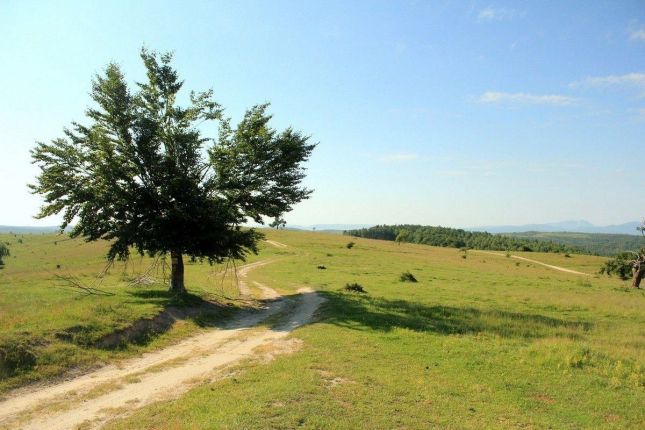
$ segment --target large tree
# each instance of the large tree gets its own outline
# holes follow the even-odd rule
[[[242,259],[250,252],[257,252],[257,242],[263,237],[259,231],[241,227],[249,218],[262,225],[264,217],[275,218],[292,209],[292,205],[308,197],[311,191],[300,186],[304,175],[303,163],[308,159],[315,145],[307,143],[310,138],[290,128],[279,132],[269,126],[268,104],[256,105],[248,110],[239,124],[234,127],[213,98],[212,90],[199,93],[191,92],[187,106],[178,106],[177,97],[183,83],[171,65],[172,55],[155,53],[142,49],[141,56],[147,72],[147,79],[131,90],[118,65],[113,63],[93,79],[91,95],[95,105],[87,109],[88,124],[74,123],[64,130],[64,137],[38,144],[32,151],[33,162],[42,170],[31,190],[44,196],[45,203],[38,214],[37,219],[63,212],[62,230],[72,224],[71,237],[81,236],[90,241],[104,239],[111,242],[107,259],[126,259],[133,247],[140,254],[171,255],[171,291],[185,293],[183,255],[220,262],[226,259]],[[215,139],[202,135],[204,122],[218,125],[219,134]]]

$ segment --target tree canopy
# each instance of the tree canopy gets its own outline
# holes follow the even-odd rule
[[[263,217],[276,218],[291,210],[294,204],[308,197],[312,191],[299,185],[305,175],[303,164],[309,157],[315,145],[308,143],[309,137],[290,128],[279,132],[271,127],[267,103],[250,108],[236,127],[224,114],[224,110],[214,99],[212,90],[190,93],[187,106],[178,106],[177,99],[183,84],[171,63],[172,53],[160,54],[142,49],[141,55],[146,71],[146,80],[130,89],[119,66],[111,62],[92,82],[91,97],[95,104],[86,111],[88,124],[74,123],[63,131],[64,136],[47,143],[39,142],[32,151],[33,162],[40,167],[40,173],[31,188],[45,200],[37,219],[63,212],[62,230],[71,225],[71,237],[81,236],[90,241],[102,239],[111,241],[107,258],[127,259],[131,248],[154,255],[170,253],[173,265],[173,288],[183,292],[183,254],[217,263],[227,258],[242,259],[250,252],[257,252],[256,243],[262,236],[257,230],[241,228],[248,218],[263,224]],[[202,135],[203,122],[218,125],[219,135],[214,138]]]
[[[374,227],[345,231],[344,234],[359,237],[395,241],[399,243],[406,242],[446,247],[461,248],[470,248],[486,250],[520,251],[578,253],[584,252],[581,249],[552,242],[518,238],[492,234],[484,232],[472,232],[459,229],[435,226],[409,225],[379,225]]]
[[[614,258],[607,261],[600,269],[600,274],[606,274],[609,276],[616,275],[623,280],[627,280],[631,275],[632,281],[631,287],[640,288],[640,284],[642,279],[645,274],[645,246],[636,252],[624,252],[617,254]],[[645,238],[645,218],[637,229]]]

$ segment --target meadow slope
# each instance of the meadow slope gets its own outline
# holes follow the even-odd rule
[[[231,370],[231,376],[214,382],[205,382],[174,401],[160,402],[135,411],[130,417],[109,422],[106,428],[390,428],[639,428],[645,420],[642,405],[645,400],[645,333],[643,329],[645,295],[616,279],[565,273],[523,260],[468,252],[465,259],[459,250],[352,238],[356,245],[348,250],[348,237],[303,232],[267,231],[268,239],[288,246],[282,248],[266,245],[258,258],[274,257],[277,261],[249,273],[249,280],[273,287],[281,294],[291,295],[304,286],[312,288],[326,298],[313,323],[296,329],[291,336],[303,341],[300,350],[267,363],[243,362]],[[168,344],[184,336],[209,329],[209,325],[185,319],[166,332],[117,349],[102,349],[54,336],[72,325],[103,327],[102,332],[163,310],[162,286],[129,287],[118,275],[104,281],[103,288],[115,292],[115,296],[87,296],[48,287],[55,281],[45,272],[29,269],[17,274],[20,252],[0,274],[0,326],[15,339],[24,333],[50,342],[43,347],[52,362],[57,356],[47,348],[70,348],[88,366],[120,359]],[[208,318],[227,318],[241,306],[232,286],[225,293],[219,282],[210,282],[207,274],[219,269],[196,263],[187,267],[188,283],[196,299],[221,298],[224,311],[216,310]],[[526,258],[594,275],[604,258],[590,256],[529,253]],[[101,266],[100,252],[87,251],[101,245],[78,244],[76,252],[65,260],[79,264],[87,259],[88,274]],[[59,250],[34,243],[21,254],[48,266],[59,260]],[[37,364],[6,379],[14,382],[49,377]],[[367,294],[347,293],[341,289],[347,282],[359,282]],[[399,274],[409,270],[420,282],[400,283]],[[35,299],[42,305],[35,309],[27,304]],[[109,309],[96,316],[99,304]],[[109,306],[123,318],[116,319]],[[69,362],[54,369],[69,368]]]

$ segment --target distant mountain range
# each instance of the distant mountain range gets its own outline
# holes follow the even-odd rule
[[[372,226],[375,224],[317,224],[304,226],[302,225],[295,225],[287,224],[287,229],[300,230],[306,230],[313,231],[311,230],[322,231],[340,231],[358,229],[363,228],[367,228]]]
[[[601,233],[610,234],[621,234],[636,235],[641,234],[635,229],[642,224],[637,221],[614,225],[601,226],[597,226],[585,220],[571,220],[554,223],[514,225],[482,226],[464,228],[464,230],[471,231],[485,231],[491,233],[545,232]],[[295,230],[322,231],[341,231],[368,228],[375,224],[324,224],[302,225],[292,225],[288,224],[286,228]],[[0,225],[0,233],[6,233],[10,232],[23,234],[28,233],[51,233],[59,231],[57,226],[44,226],[40,227],[26,226],[12,226]]]
[[[18,233],[22,234],[37,233],[54,233],[59,231],[59,226],[44,226],[40,227],[30,226],[12,226],[0,225],[0,233]]]
[[[554,223],[536,224],[514,225],[488,226],[469,227],[464,229],[471,231],[485,231],[491,233],[539,232],[565,232],[588,233],[622,234],[635,235],[641,234],[635,229],[642,224],[637,221],[617,225],[597,226],[585,220],[571,220]]]
[[[374,224],[317,224],[304,226],[302,225],[291,225],[287,225],[287,229],[297,230],[320,231],[340,231],[370,227]],[[18,233],[22,234],[35,233],[54,233],[59,231],[59,226],[44,226],[40,227],[28,226],[16,226],[0,225],[0,233]],[[260,227],[269,227],[265,225]],[[253,226],[257,227],[259,226],[255,225]]]

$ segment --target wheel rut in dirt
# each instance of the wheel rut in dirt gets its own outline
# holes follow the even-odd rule
[[[221,377],[225,369],[245,359],[258,358],[257,347],[280,343],[294,329],[309,322],[324,299],[311,289],[300,289],[297,295],[286,298],[268,286],[254,282],[261,295],[261,309],[253,311],[243,311],[222,327],[186,339],[177,344],[115,365],[111,365],[62,383],[37,389],[17,391],[15,395],[0,403],[0,428],[46,429],[50,430],[75,428],[81,425],[85,428],[98,428],[109,420],[127,415],[136,409],[155,402],[176,398],[195,385]],[[246,279],[248,272],[271,262],[260,261],[238,269],[240,292],[243,297],[251,298],[251,291]],[[262,327],[263,321],[282,313],[287,314],[271,327]]]

